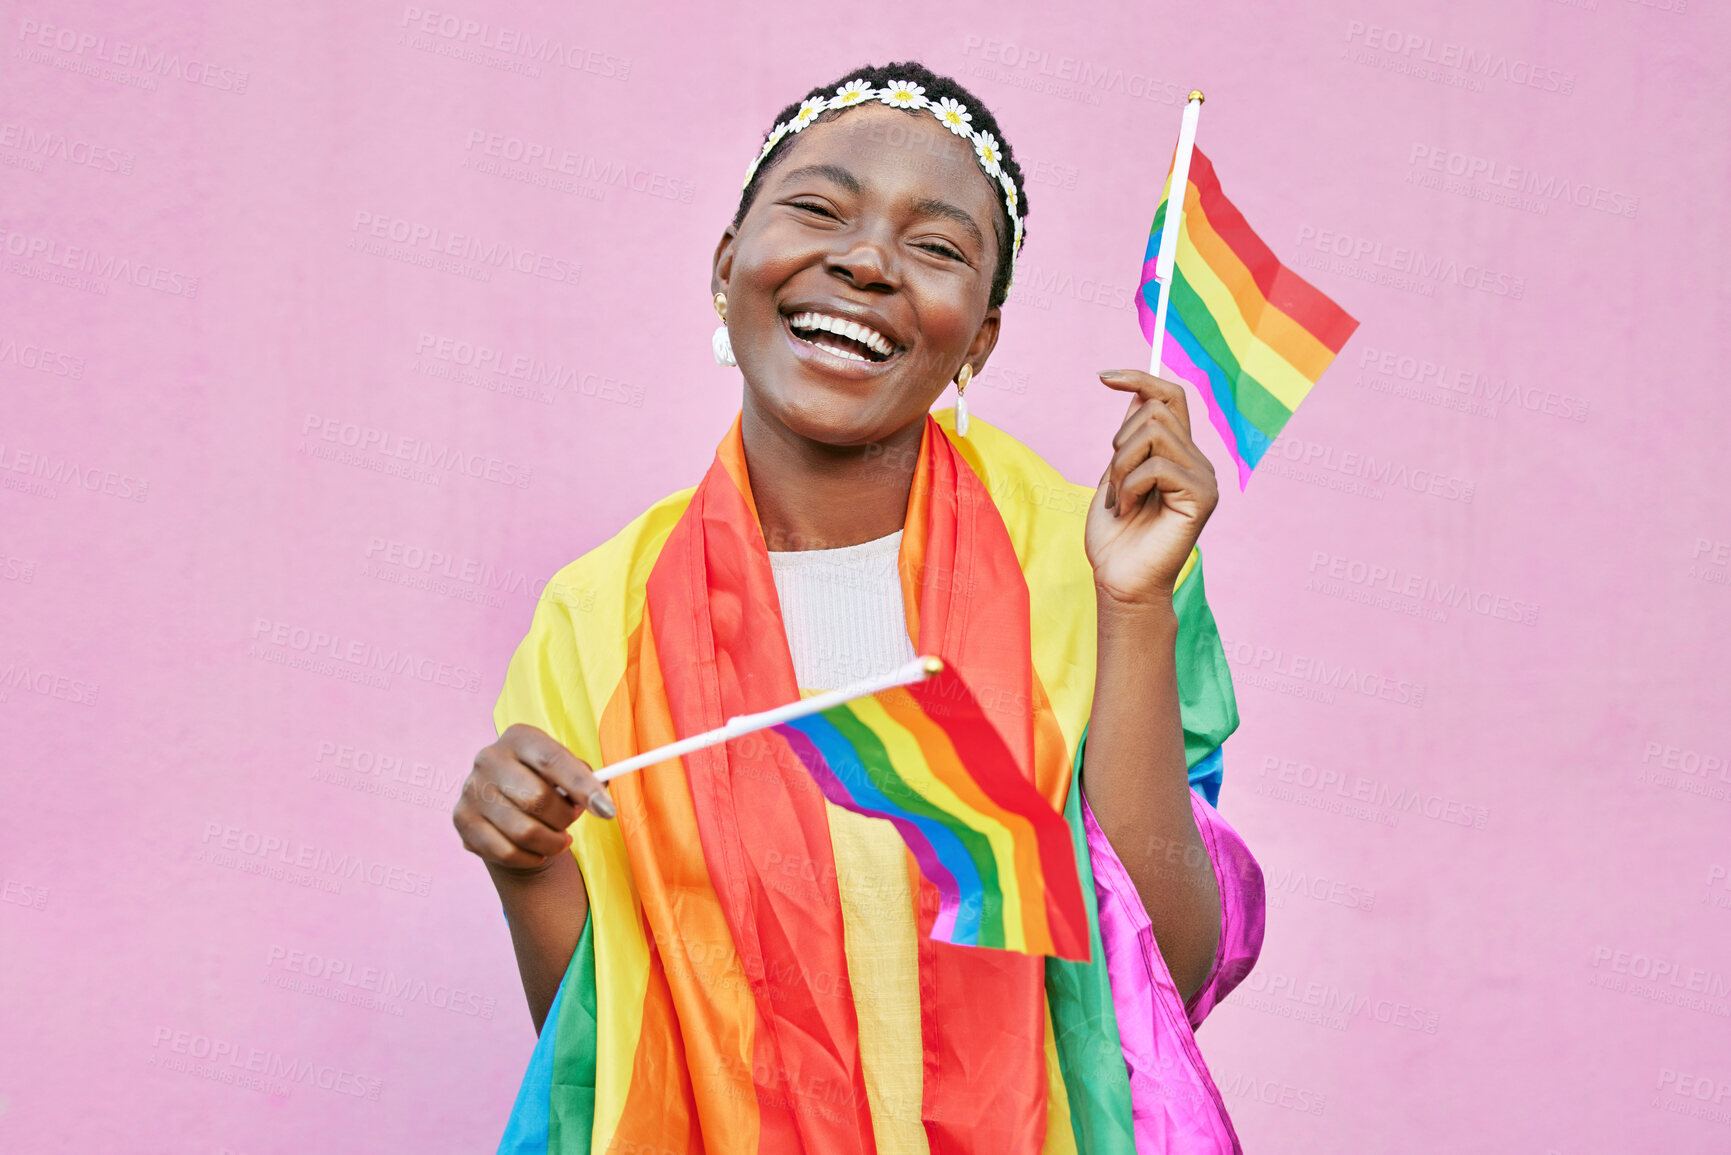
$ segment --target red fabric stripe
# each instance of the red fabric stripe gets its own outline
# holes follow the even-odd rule
[[[1359,323],[1290,268],[1283,265],[1224,194],[1213,167],[1199,148],[1193,150],[1188,180],[1196,186],[1207,223],[1238,256],[1269,303],[1286,314],[1334,353],[1338,353]]]
[[[822,797],[783,743],[746,739],[685,757],[703,849],[756,1001],[759,1023],[752,1062],[761,1118],[760,1151],[771,1154],[872,1151],[873,1140],[858,1043],[857,1020],[849,991],[836,874]],[[718,459],[670,536],[648,580],[647,592],[668,699],[679,734],[692,734],[720,726],[730,715],[766,709],[799,698],[764,545],[745,500]],[[791,860],[810,864],[820,898],[771,886],[778,865]]]
[[[933,942],[928,935],[937,910],[937,890],[921,879],[920,926],[922,1021],[925,1046],[924,1122],[932,1155],[1034,1155],[1041,1147],[1046,1121],[1046,1075],[1044,1061],[1044,958]],[[976,691],[988,686],[1026,704],[1032,675],[1029,593],[1007,529],[984,487],[933,419],[928,418],[920,465],[927,475],[914,483],[931,494],[923,525],[924,556],[903,559],[918,566],[921,580],[918,651],[943,657]],[[998,712],[989,720],[1020,766],[1032,766],[1033,725],[1029,710]]]

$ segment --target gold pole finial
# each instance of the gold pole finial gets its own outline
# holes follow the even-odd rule
[[[922,659],[922,666],[924,671],[927,676],[935,675],[941,672],[944,668],[944,664],[942,660],[935,656],[927,656]]]
[[[1205,97],[1202,91],[1198,90],[1192,90],[1189,94],[1187,99],[1190,101],[1195,101],[1199,103],[1205,102]]]

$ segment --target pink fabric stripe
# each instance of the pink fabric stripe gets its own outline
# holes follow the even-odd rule
[[[1144,264],[1138,289],[1135,300],[1139,320],[1145,339],[1152,345],[1156,316],[1155,309],[1148,304],[1145,298],[1146,289],[1151,284],[1158,286],[1159,280],[1156,275],[1157,257],[1147,259]]]
[[[1139,1155],[1243,1155],[1223,1102],[1194,1039],[1194,1028],[1249,974],[1261,950],[1265,918],[1263,874],[1243,841],[1209,804],[1191,792],[1193,814],[1216,874],[1221,900],[1221,931],[1214,964],[1204,985],[1185,1007],[1160,955],[1145,908],[1125,869],[1083,797],[1082,805],[1099,910],[1100,927],[1124,1058],[1129,1072],[1136,1146]]]
[[[1219,433],[1237,467],[1241,492],[1246,488],[1252,469],[1238,451],[1236,436],[1215,397],[1212,384],[1206,372],[1194,364],[1168,327],[1163,344],[1162,360],[1174,373],[1195,386],[1205,403],[1212,423]],[[1152,322],[1145,329],[1145,336],[1152,330]]]

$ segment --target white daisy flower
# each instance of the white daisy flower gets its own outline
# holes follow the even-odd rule
[[[1018,212],[1019,200],[1014,183],[1007,172],[1000,170],[997,176],[1005,197],[1006,202],[1013,216]]]
[[[806,99],[801,105],[799,110],[792,119],[786,122],[789,131],[798,132],[811,123],[829,106],[828,101],[821,97]]]
[[[946,97],[929,106],[936,118],[957,135],[966,136],[971,135],[971,115],[964,105],[953,99]]]
[[[829,104],[833,108],[845,108],[864,101],[874,95],[870,82],[864,79],[857,79],[848,82],[837,89]]]
[[[882,92],[879,98],[882,102],[893,107],[908,109],[919,109],[927,106],[928,102],[924,95],[924,86],[901,80],[891,80]]]
[[[999,144],[993,135],[987,132],[982,132],[974,135],[973,139],[976,153],[983,167],[989,176],[996,178],[1000,172],[1001,153]]]

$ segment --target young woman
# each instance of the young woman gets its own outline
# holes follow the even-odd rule
[[[495,714],[500,740],[480,752],[453,816],[465,846],[484,860],[503,902],[539,1041],[500,1150],[547,1152],[1236,1152],[1237,1142],[1192,1030],[1252,967],[1262,939],[1262,878],[1249,851],[1213,809],[1221,744],[1238,720],[1194,545],[1218,498],[1213,468],[1193,443],[1183,390],[1136,370],[1098,374],[1129,400],[1096,489],[1069,484],[1023,445],[965,414],[965,389],[994,349],[1027,211],[1020,170],[993,117],[970,92],[914,63],[854,70],[778,116],[714,254],[715,356],[744,374],[742,409],[700,485],[671,496],[558,574],[510,665]],[[1091,923],[1092,957],[1081,963],[932,941],[937,898],[891,825],[831,806],[779,738],[758,734],[599,785],[590,768],[900,663],[933,652],[956,665],[1012,751],[1071,827]],[[928,412],[952,380],[957,411]]]

